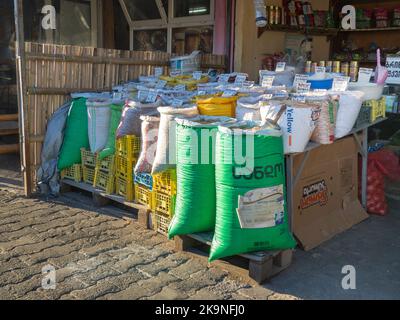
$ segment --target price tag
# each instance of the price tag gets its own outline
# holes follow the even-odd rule
[[[293,97],[293,101],[305,103],[306,101],[306,96],[304,95],[297,95]]]
[[[177,70],[175,71],[171,71],[170,74],[171,77],[175,77],[180,75],[183,73],[181,71]]]
[[[253,81],[245,81],[241,84],[245,87],[253,87],[255,84],[255,82]]]
[[[159,80],[156,85],[157,90],[158,89],[162,89],[165,88],[165,87],[167,83],[167,81],[163,80]]]
[[[343,92],[347,90],[349,82],[350,82],[350,77],[335,77],[333,83],[332,91],[333,90],[334,91]]]
[[[184,91],[186,90],[186,86],[182,84],[178,85],[177,84],[174,88],[174,91]]]
[[[386,67],[388,70],[388,77],[386,81],[386,83],[391,84],[400,84],[400,56],[388,56],[386,60]]]
[[[229,82],[230,76],[230,74],[221,74],[220,76],[219,74],[218,82]]]
[[[153,90],[149,92],[147,97],[146,100],[147,103],[153,103],[157,100],[158,94],[156,91]]]
[[[358,83],[363,83],[361,84],[369,83],[371,79],[373,73],[373,69],[369,68],[360,68],[359,71],[358,79]]]
[[[320,75],[325,75],[326,73],[326,67],[319,67],[321,66],[315,68],[315,74]]]
[[[182,106],[184,102],[181,100],[175,98],[174,100],[173,98],[172,106],[175,107],[180,107]]]
[[[202,90],[199,90],[197,93],[198,96],[203,96],[207,94],[206,91]]]
[[[196,71],[195,73],[194,71],[192,78],[193,76],[193,79],[197,80],[201,80],[202,76],[202,72],[200,71]]]
[[[286,65],[286,63],[284,62],[278,62],[276,66],[275,72],[281,72],[285,71]]]
[[[306,93],[310,92],[311,88],[311,83],[303,82],[299,82],[298,84],[297,82],[296,91],[299,93]]]
[[[261,85],[262,87],[271,88],[273,85],[273,81],[274,83],[275,77],[273,76],[265,76],[262,78]]]
[[[236,76],[235,83],[236,84],[243,84],[247,79],[247,75],[243,74],[239,74]]]
[[[225,90],[223,93],[222,97],[231,97],[236,95],[237,93],[236,91],[232,90]]]
[[[296,74],[293,85],[294,88],[297,88],[297,84],[300,83],[307,83],[307,82],[309,78],[309,76],[307,75],[300,74]]]
[[[161,67],[156,67],[155,70],[155,76],[158,77],[162,76],[163,74],[163,68]]]

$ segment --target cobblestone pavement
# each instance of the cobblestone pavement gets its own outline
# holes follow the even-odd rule
[[[133,220],[107,215],[107,209],[97,209],[89,207],[82,201],[64,196],[55,200],[38,199],[24,199],[18,191],[0,187],[0,299],[166,299],[296,299],[290,296],[281,295],[242,279],[232,276],[222,268],[208,265],[204,259],[199,259],[188,253],[177,253],[173,251],[173,244],[166,241],[164,237],[141,227]],[[56,290],[42,290],[42,267],[50,265],[56,269]],[[89,203],[89,198],[84,198]]]

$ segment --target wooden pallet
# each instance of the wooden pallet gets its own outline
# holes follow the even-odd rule
[[[248,276],[258,283],[261,284],[289,267],[292,261],[293,250],[286,250],[282,251],[269,251],[238,255],[242,260],[245,259],[248,263]],[[194,234],[186,236],[181,236],[175,237],[175,249],[178,251],[192,251],[192,249],[199,250],[209,249],[211,245],[213,234],[211,233],[202,233],[198,234]],[[233,261],[235,259],[229,259]]]
[[[150,228],[150,210],[145,206],[132,202],[126,201],[124,197],[115,194],[111,195],[108,194],[104,191],[96,188],[89,184],[82,182],[76,182],[72,180],[66,179],[61,179],[61,193],[71,192],[73,188],[87,192],[92,194],[93,204],[97,207],[103,207],[113,203],[121,205],[129,212],[137,213],[138,223],[146,228]]]

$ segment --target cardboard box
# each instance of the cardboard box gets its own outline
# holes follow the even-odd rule
[[[298,183],[294,188],[294,212],[293,221],[294,233],[299,243],[306,251],[314,248],[338,234],[361,222],[369,217],[359,201],[358,196],[358,149],[354,138],[350,137],[338,141],[331,145],[323,146],[311,151]],[[305,154],[301,154],[294,157],[294,176],[296,176]]]

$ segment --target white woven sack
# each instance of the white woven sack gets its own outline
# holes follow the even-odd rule
[[[90,149],[92,153],[96,153],[102,151],[107,144],[110,124],[111,116],[111,105],[112,101],[108,99],[88,99],[86,103],[88,112],[88,133],[89,139]]]

